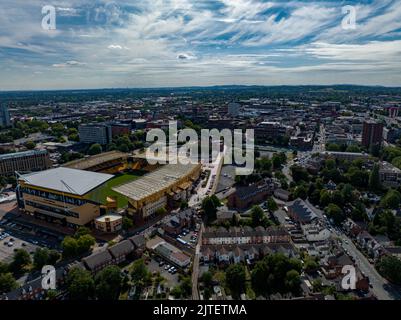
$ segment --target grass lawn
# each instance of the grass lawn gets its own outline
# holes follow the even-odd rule
[[[116,176],[100,187],[92,191],[88,196],[92,200],[105,204],[106,202],[106,197],[108,196],[117,197],[117,204],[118,208],[124,207],[129,203],[126,197],[112,190],[112,188],[126,183],[134,180],[138,178],[139,174],[127,173],[116,175]]]

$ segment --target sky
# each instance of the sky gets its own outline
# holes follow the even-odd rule
[[[114,1],[92,0],[0,0],[0,90],[82,89],[97,88],[124,88],[227,85],[270,85],[349,84],[401,86],[401,0],[332,1],[316,1],[212,0],[118,0]],[[56,30],[48,30],[41,25],[49,21],[41,8],[51,4],[55,9]],[[353,25],[352,12],[356,13]]]

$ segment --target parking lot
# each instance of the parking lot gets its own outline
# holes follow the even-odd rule
[[[149,271],[153,274],[154,273],[160,272],[160,275],[166,279],[166,281],[165,285],[170,288],[172,288],[178,285],[178,272],[177,272],[173,274],[169,272],[166,269],[169,264],[168,262],[160,258],[156,258],[156,259],[164,261],[161,263],[155,260],[155,258],[152,258],[148,265],[148,267]]]
[[[6,232],[0,228],[0,262],[9,263],[11,262],[14,254],[14,250],[22,248],[30,253],[34,253],[38,246],[35,245],[24,240],[19,238],[12,234],[11,235]]]
[[[183,233],[180,234],[178,238],[186,242],[189,246],[193,248],[196,246],[197,242],[198,233],[195,231],[190,230],[186,229]]]

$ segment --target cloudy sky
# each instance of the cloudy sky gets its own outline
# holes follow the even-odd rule
[[[74,88],[149,87],[237,84],[279,85],[284,84],[355,84],[401,86],[401,0],[337,1],[333,0],[315,1],[215,0],[119,0],[113,1],[91,0],[0,0],[0,90],[16,90]],[[56,12],[56,30],[45,30],[42,26],[42,8],[46,5],[54,5]],[[343,21],[350,22],[348,13],[343,11],[343,6],[352,5],[356,13],[356,28],[343,27]]]

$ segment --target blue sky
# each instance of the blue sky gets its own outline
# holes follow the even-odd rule
[[[355,84],[401,86],[401,0],[328,1],[203,0],[119,0],[113,1],[91,0],[29,0],[0,0],[0,90],[14,90],[125,87],[151,87],[235,84],[257,85],[338,84]],[[57,30],[42,30],[42,12],[43,5],[53,5],[56,9]],[[342,29],[342,21],[346,15],[342,11],[342,6],[353,5],[356,13],[356,29]]]

